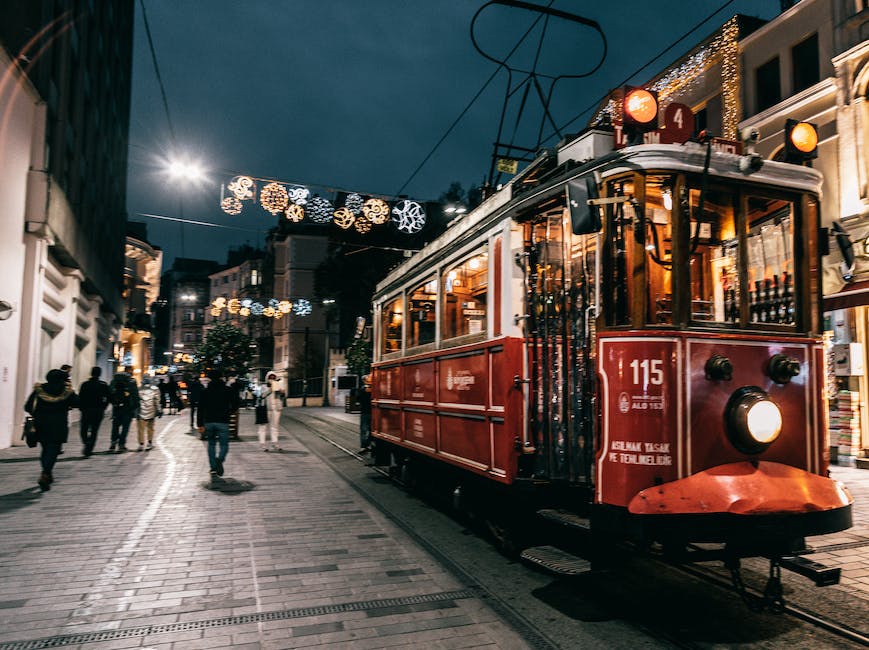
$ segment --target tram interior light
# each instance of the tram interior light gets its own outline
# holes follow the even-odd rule
[[[784,156],[785,162],[801,164],[817,157],[818,137],[817,125],[811,123],[788,119],[785,126],[785,137]]]

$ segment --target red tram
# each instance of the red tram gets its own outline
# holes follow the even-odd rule
[[[759,555],[827,584],[838,580],[838,571],[797,561],[806,537],[850,528],[852,498],[841,484],[828,478],[824,351],[821,336],[820,264],[826,242],[819,215],[820,174],[809,167],[770,161],[746,165],[746,156],[716,151],[711,143],[641,144],[613,150],[613,133],[594,129],[555,150],[544,152],[517,177],[381,282],[374,299],[373,433],[378,461],[426,472],[463,495],[473,492],[478,509],[507,509],[531,501],[544,517],[608,538],[628,539],[666,549],[680,559],[719,557],[730,563]],[[551,553],[539,562],[558,566]]]

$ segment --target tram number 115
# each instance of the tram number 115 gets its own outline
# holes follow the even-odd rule
[[[664,379],[663,368],[663,361],[659,359],[634,359],[630,364],[633,374],[633,384],[638,385],[661,385]]]

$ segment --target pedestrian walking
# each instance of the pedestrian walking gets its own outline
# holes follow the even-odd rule
[[[78,396],[67,383],[67,375],[61,370],[55,369],[47,372],[45,384],[37,384],[25,404],[24,409],[34,418],[37,440],[41,446],[40,462],[42,471],[38,481],[39,487],[44,491],[48,491],[54,480],[53,469],[62,445],[68,439],[68,410],[78,405]]]
[[[219,369],[214,369],[209,374],[210,380],[207,387],[201,393],[197,418],[197,423],[200,433],[205,435],[208,442],[207,446],[211,477],[222,476],[224,472],[223,464],[228,454],[230,427],[230,419],[232,415],[239,407],[239,395],[237,389],[227,386]]]
[[[150,378],[144,378],[139,393],[139,401],[137,423],[138,445],[138,451],[150,451],[153,447],[154,428],[155,418],[162,417],[161,393]]]
[[[371,394],[371,374],[363,376],[363,386],[358,395],[358,402],[360,410],[360,453],[365,454],[370,450],[371,416],[372,409]]]
[[[280,417],[282,412],[285,393],[280,389],[281,385],[276,373],[268,373],[266,384],[260,391],[259,401],[262,408],[258,408],[255,416],[260,444],[263,451],[270,451],[265,442],[266,429],[269,428],[271,439],[272,451],[281,451],[278,445]]]
[[[115,374],[110,385],[111,402],[113,406],[111,438],[109,451],[115,451],[122,452],[127,451],[126,442],[132,420],[136,414],[139,403],[138,389],[135,382],[129,374],[125,372],[123,367],[119,367],[119,371]]]
[[[184,408],[180,398],[180,388],[174,377],[170,377],[167,386],[167,394],[169,405],[169,413],[172,414],[179,412]]]
[[[194,377],[189,381],[187,382],[188,400],[188,405],[190,409],[190,430],[193,431],[196,429],[196,415],[202,390],[204,388],[198,377]]]
[[[105,410],[110,402],[110,391],[107,383],[101,380],[101,367],[92,367],[90,379],[81,384],[79,392],[79,408],[81,412],[80,427],[80,435],[83,446],[83,455],[87,457],[91,456],[95,447],[99,428],[104,417]]]

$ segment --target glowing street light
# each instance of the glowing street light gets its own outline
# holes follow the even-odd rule
[[[196,182],[204,180],[205,176],[203,168],[196,162],[184,161],[176,159],[169,162],[167,170],[170,176],[174,179],[182,179],[187,181]]]

